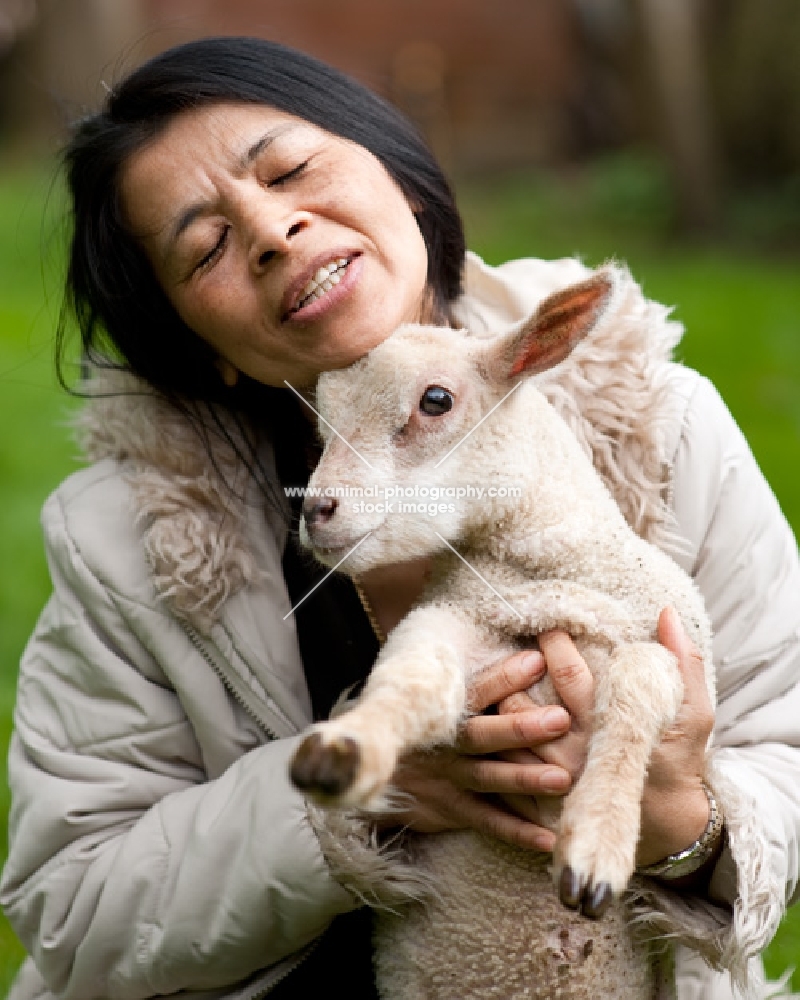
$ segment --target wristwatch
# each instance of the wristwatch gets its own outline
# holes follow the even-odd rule
[[[700,869],[714,853],[723,834],[724,828],[724,816],[711,789],[704,780],[702,786],[709,802],[709,819],[705,830],[695,842],[685,849],[647,866],[637,868],[637,874],[658,878],[665,881],[676,880],[693,873]]]

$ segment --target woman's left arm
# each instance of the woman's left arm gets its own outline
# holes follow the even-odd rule
[[[733,908],[730,933],[725,935],[721,963],[743,969],[744,960],[759,953],[771,940],[787,905],[797,896],[800,853],[800,648],[800,568],[796,541],[742,434],[716,390],[706,379],[676,367],[672,376],[685,387],[692,387],[673,464],[673,506],[677,523],[676,540],[670,554],[693,576],[703,595],[712,621],[718,698],[713,745],[708,758],[708,780],[725,816],[727,843],[708,885],[709,899]]]

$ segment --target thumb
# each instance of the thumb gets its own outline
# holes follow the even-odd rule
[[[679,615],[673,607],[667,606],[662,611],[659,617],[657,631],[659,642],[677,657],[680,662],[692,652],[693,646],[685,631]]]
[[[701,704],[706,707],[713,713],[707,687],[705,664],[698,648],[688,635],[676,610],[672,607],[666,607],[660,614],[658,624],[658,638],[661,644],[676,656],[679,670],[684,682],[684,702],[698,708]]]

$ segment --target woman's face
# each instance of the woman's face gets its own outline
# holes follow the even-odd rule
[[[321,371],[347,366],[382,341],[401,323],[422,320],[426,301],[427,251],[410,204],[378,160],[362,147],[284,113],[261,105],[219,104],[181,114],[153,141],[128,160],[120,185],[126,218],[152,263],[157,278],[183,321],[218,352],[226,376],[238,370],[266,384],[282,386],[285,379],[295,388],[311,386]]]

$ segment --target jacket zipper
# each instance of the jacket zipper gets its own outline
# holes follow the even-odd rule
[[[294,962],[282,971],[278,977],[266,987],[259,987],[256,992],[241,996],[238,1000],[261,1000],[269,994],[304,962],[305,962],[316,949],[320,941],[322,936],[320,935],[303,950]]]
[[[236,701],[258,724],[263,730],[270,741],[280,739],[278,735],[269,725],[257,707],[253,696],[245,692],[240,685],[232,679],[209,650],[201,635],[188,622],[182,622],[183,627],[192,644],[222,682],[226,689]]]
[[[240,706],[255,720],[265,733],[270,741],[280,739],[267,723],[257,708],[252,698],[247,695],[223,668],[208,648],[202,636],[187,622],[181,622],[182,626],[193,646],[220,679],[226,689]],[[303,950],[292,964],[282,971],[278,978],[264,988],[259,987],[256,992],[242,996],[239,1000],[259,1000],[267,995],[290,974],[296,970],[315,950],[321,938],[318,937]]]

